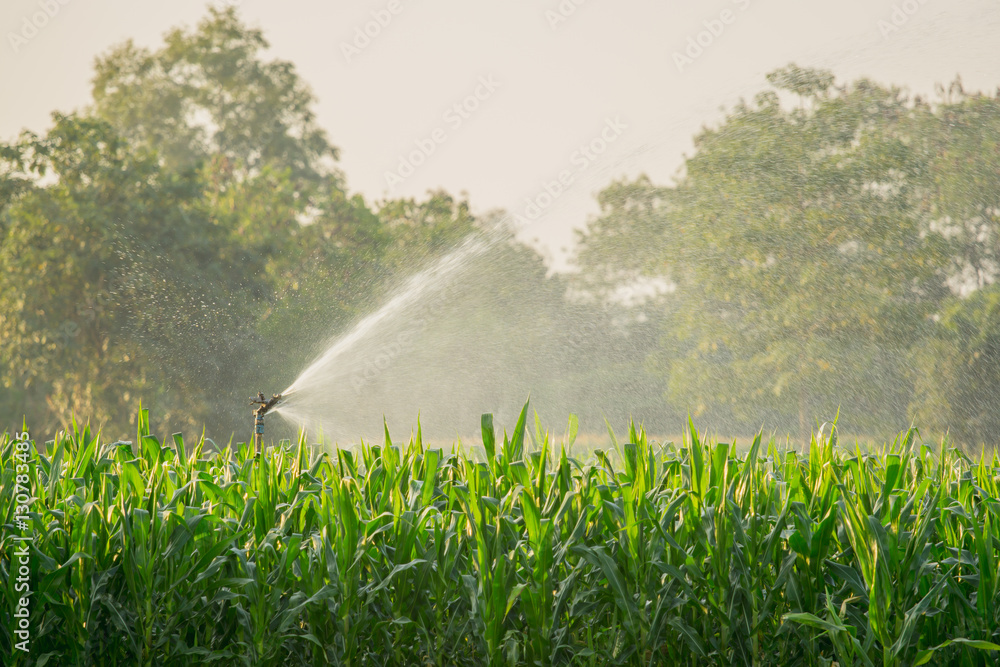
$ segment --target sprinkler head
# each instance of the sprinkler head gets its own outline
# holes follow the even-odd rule
[[[261,392],[259,392],[256,398],[252,397],[250,399],[250,404],[259,406],[254,412],[257,416],[262,417],[279,402],[281,398],[281,394],[273,395],[271,399],[266,399],[265,395]]]

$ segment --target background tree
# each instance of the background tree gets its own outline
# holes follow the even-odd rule
[[[1000,333],[1000,289],[994,285],[976,291],[964,299],[956,298],[945,308],[932,334],[915,347],[913,354],[914,398],[911,408],[915,422],[921,425],[927,435],[937,436],[947,433],[952,441],[977,451],[984,444],[995,445],[1000,426]]]
[[[28,184],[3,211],[3,234],[0,250],[0,297],[4,382],[14,400],[6,419],[27,415],[38,423],[66,422],[75,414],[102,422],[134,410],[134,399],[144,394],[173,423],[191,425],[205,416],[205,397],[213,390],[211,383],[196,383],[205,363],[217,363],[231,349],[221,350],[202,331],[227,327],[244,315],[237,309],[203,308],[208,303],[227,303],[234,284],[218,252],[226,238],[207,222],[196,172],[169,173],[160,168],[155,154],[129,146],[102,120],[56,115],[56,125],[44,139],[26,133],[16,145],[6,147],[7,181],[17,178]],[[31,179],[46,176],[55,181],[45,187]]]
[[[160,51],[146,51],[128,43],[97,61],[93,105],[82,115],[58,119],[45,138],[27,134],[0,152],[0,180],[4,192],[1,254],[8,301],[1,353],[10,407],[3,420],[18,421],[24,413],[43,423],[68,420],[72,412],[123,428],[140,395],[169,428],[210,422],[223,434],[244,427],[245,417],[239,409],[248,387],[289,377],[289,363],[301,363],[305,353],[267,345],[273,334],[310,333],[353,316],[364,290],[382,270],[380,257],[390,241],[381,222],[360,197],[348,195],[333,164],[337,154],[313,120],[311,95],[289,64],[260,58],[266,44],[259,32],[240,24],[233,10],[213,10],[194,31],[173,30]]]
[[[739,107],[718,130],[709,130],[697,139],[697,154],[687,162],[686,214],[695,231],[692,246],[697,254],[694,288],[702,301],[701,313],[688,312],[681,333],[699,342],[679,376],[670,378],[675,391],[694,391],[708,379],[697,369],[702,356],[729,355],[727,386],[744,417],[797,404],[800,437],[817,421],[833,417],[840,401],[872,419],[864,427],[886,424],[895,429],[904,418],[907,395],[900,373],[903,354],[912,342],[911,333],[936,304],[938,277],[928,262],[914,261],[928,254],[918,217],[911,214],[910,179],[915,166],[896,127],[907,108],[899,92],[862,81],[852,87],[833,90],[817,87],[830,78],[804,75],[792,68],[770,75],[769,80],[797,91],[811,90],[798,108],[783,109],[774,93],[760,95],[755,105]],[[793,84],[797,79],[811,82],[807,88]]]
[[[260,54],[269,46],[261,32],[240,22],[235,7],[209,8],[207,17],[193,30],[172,29],[165,37],[165,45],[157,51],[137,47],[130,39],[97,60],[92,90],[94,114],[106,120],[130,143],[155,149],[169,169],[201,164],[219,156],[226,159],[233,175],[257,173],[268,165],[288,168],[296,180],[316,181],[334,173],[334,161],[339,154],[315,122],[313,94],[288,61],[263,61]]]
[[[719,126],[702,131],[676,185],[667,191],[640,180],[627,189],[615,186],[606,193],[623,201],[599,220],[585,240],[584,273],[605,279],[600,263],[637,252],[646,271],[668,278],[677,290],[665,299],[664,338],[650,365],[668,378],[670,402],[739,429],[797,423],[800,437],[816,422],[831,418],[843,404],[848,428],[868,433],[895,430],[904,424],[912,387],[906,378],[909,348],[927,332],[929,319],[944,297],[947,251],[939,235],[930,232],[922,207],[926,164],[913,139],[912,105],[900,92],[862,80],[850,86],[833,87],[831,74],[791,66],[767,77],[777,90],[761,93],[752,104],[740,103]],[[778,92],[795,102],[782,105]]]
[[[686,268],[677,253],[683,247],[685,228],[679,217],[674,188],[654,185],[645,175],[633,181],[616,181],[598,194],[599,215],[589,222],[586,233],[580,233],[574,263],[580,269],[564,277],[568,299],[564,328],[568,339],[563,367],[572,370],[564,377],[563,392],[580,407],[581,424],[597,431],[603,426],[601,415],[614,415],[618,420],[631,415],[657,433],[676,433],[683,429],[685,402],[673,403],[666,399],[666,374],[656,367],[663,326],[677,312],[678,296],[675,290]]]
[[[1000,90],[995,97],[966,94],[958,80],[938,93],[942,100],[938,105],[918,104],[912,117],[914,146],[927,160],[918,182],[920,190],[919,209],[928,227],[942,246],[941,274],[952,289],[920,344],[914,348],[911,375],[915,388],[911,409],[914,419],[930,435],[949,433],[952,441],[977,449],[983,444],[996,444],[1000,411],[1000,313],[996,280],[1000,271]]]

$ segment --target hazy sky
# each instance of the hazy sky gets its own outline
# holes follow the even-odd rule
[[[573,241],[573,231],[597,211],[594,194],[614,179],[646,173],[657,182],[669,182],[701,125],[719,121],[721,109],[764,88],[766,73],[789,63],[832,69],[840,82],[864,76],[924,93],[960,74],[967,88],[993,92],[1000,83],[1000,2],[996,0],[709,0],[432,0],[296,1],[232,0],[248,23],[261,28],[272,47],[268,56],[290,60],[316,93],[318,120],[341,151],[349,186],[374,202],[388,196],[419,196],[440,186],[454,193],[467,192],[476,211],[500,207],[522,216],[541,214],[525,233],[559,259]],[[0,5],[0,140],[11,140],[23,127],[43,132],[53,109],[68,111],[87,103],[94,57],[127,38],[155,48],[169,27],[195,24],[207,9],[205,0],[1,0]]]

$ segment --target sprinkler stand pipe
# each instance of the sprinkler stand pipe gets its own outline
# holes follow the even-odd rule
[[[253,410],[254,420],[253,439],[255,451],[255,456],[261,453],[263,446],[264,422],[264,415],[279,402],[281,398],[281,394],[273,395],[271,399],[266,399],[264,392],[259,392],[256,398],[250,397],[250,404],[259,406]]]

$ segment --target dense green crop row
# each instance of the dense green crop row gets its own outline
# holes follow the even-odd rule
[[[947,447],[938,453],[917,444],[912,430],[877,454],[842,448],[833,434],[814,440],[804,456],[757,440],[741,455],[729,444],[702,443],[692,428],[683,446],[652,447],[640,428],[609,455],[598,451],[585,463],[568,457],[576,422],[557,453],[536,423],[535,448],[526,447],[525,408],[512,435],[496,440],[490,416],[483,416],[484,463],[458,446],[450,453],[424,447],[419,432],[405,447],[368,445],[330,455],[286,442],[255,459],[245,447],[206,454],[204,439],[190,450],[178,435],[166,446],[150,435],[143,412],[137,442],[102,444],[85,428],[61,437],[32,459],[31,662],[60,665],[495,664],[660,665],[995,664],[1000,637],[1000,458],[974,461]],[[4,664],[28,664],[14,645],[13,539],[22,534],[13,524],[14,442],[6,435],[0,443],[3,464],[0,655]]]

